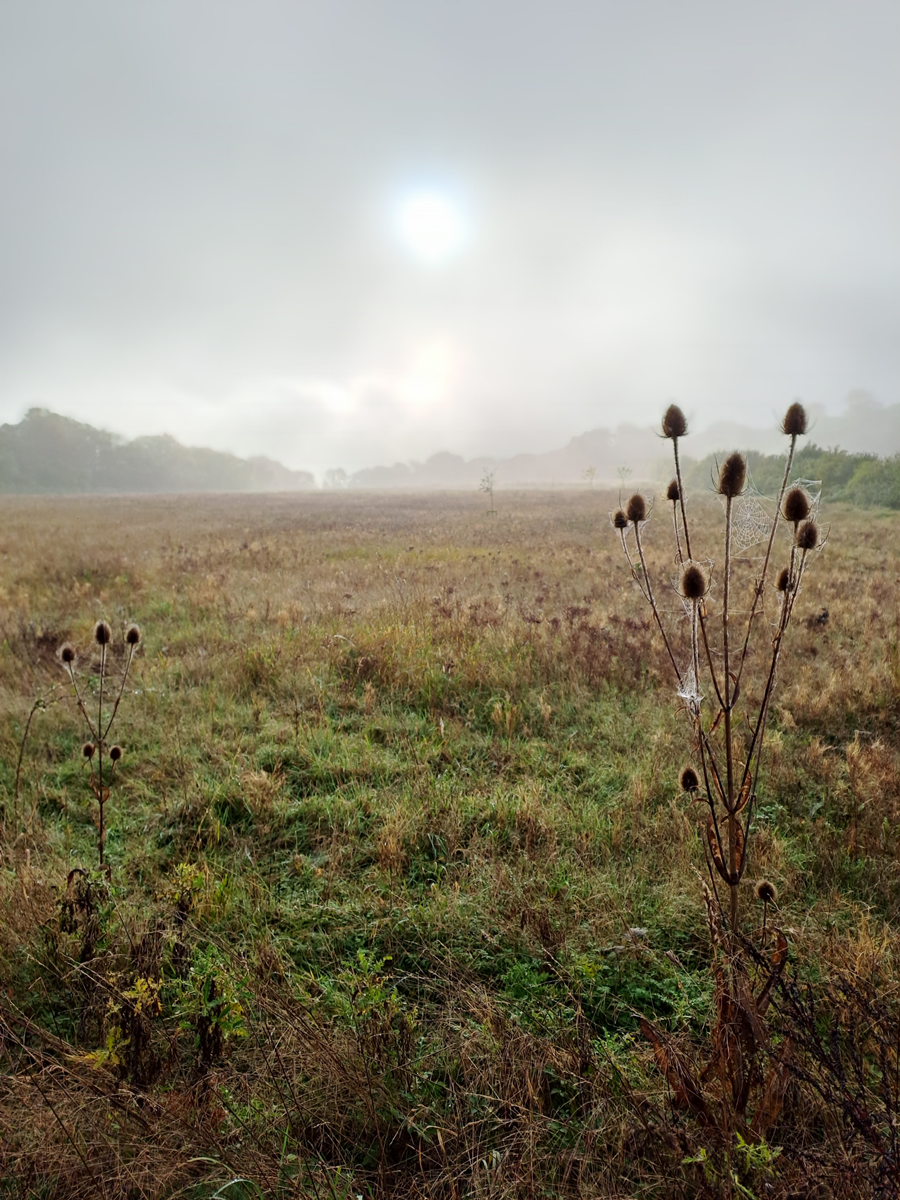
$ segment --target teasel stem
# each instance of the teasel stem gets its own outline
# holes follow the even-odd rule
[[[741,793],[752,773],[751,797],[747,807],[745,838],[749,832],[749,827],[762,758],[763,742],[782,644],[791,618],[794,601],[807,564],[808,553],[806,549],[801,550],[800,563],[795,581],[792,576],[796,547],[792,547],[791,566],[791,581],[785,596],[779,621],[774,640],[772,658],[758,718],[753,733],[741,781]]]
[[[695,715],[699,720],[700,714],[700,702],[699,698],[700,684],[699,649],[698,628],[699,620],[698,609],[702,599],[695,599],[692,603],[691,638],[693,670],[698,696]]]
[[[704,613],[700,610],[698,617],[703,640],[704,648],[712,682],[720,706],[724,711],[725,703],[718,681],[709,644]]]
[[[636,568],[627,546],[626,539],[626,529],[619,529],[624,554],[631,570],[633,579],[638,583],[646,599],[646,593],[644,585],[639,576]]]
[[[72,663],[67,663],[64,664],[73,687],[73,691],[80,711],[87,725],[92,738],[95,742],[99,740],[99,730],[95,730],[90,716],[87,710],[83,699],[79,691]]]
[[[678,437],[672,437],[675,469],[679,492],[679,502],[681,509],[687,557],[691,561],[693,557],[691,550],[684,495],[684,489],[682,480],[678,444]],[[676,525],[676,537],[677,535],[677,523]]]
[[[732,712],[729,646],[729,601],[732,546],[732,517],[733,497],[729,493],[726,497],[725,552],[723,597],[724,709],[724,731],[726,754],[726,797],[728,813],[728,835],[729,869],[733,878],[737,873],[737,819],[733,811],[735,806],[733,749],[732,740]],[[738,912],[738,885],[734,882],[730,885],[731,895],[731,932],[736,935]]]
[[[651,580],[646,564],[640,533],[639,523],[634,521],[635,538],[644,578],[644,585],[642,589],[650,605],[675,673],[679,689],[682,684],[682,675],[678,667],[668,638],[661,620],[657,605],[653,593]]]
[[[739,685],[748,652],[753,623],[756,616],[759,603],[764,593],[764,588],[777,529],[780,520],[783,501],[789,480],[798,435],[794,433],[791,437],[784,473],[776,504],[776,506],[763,563],[762,571],[759,579],[748,619],[746,634],[737,673],[737,681]]]
[[[673,519],[673,523],[676,541],[677,551],[677,559],[679,566],[683,566],[684,558],[682,551],[679,528],[677,511],[678,507],[677,503],[672,504]],[[679,486],[679,496],[680,494],[680,484]]]
[[[104,808],[103,746],[104,742],[101,736],[97,742],[99,786],[97,796],[99,807],[99,864],[102,868],[104,864],[105,835]],[[102,708],[108,643],[101,643],[99,690],[98,715],[97,727],[99,731],[102,727]]]
[[[129,645],[121,682],[119,690],[114,703],[112,711],[103,733],[103,738],[107,737],[109,733],[116,716],[119,705],[123,695],[125,686],[134,655],[136,647],[135,645]]]

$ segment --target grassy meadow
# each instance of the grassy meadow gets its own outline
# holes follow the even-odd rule
[[[692,742],[664,648],[608,520],[614,495],[590,491],[498,494],[493,516],[483,496],[321,493],[286,496],[0,498],[0,1198],[290,1198],[307,1199],[868,1196],[897,1177],[896,1044],[876,1031],[896,1028],[900,810],[900,517],[830,504],[819,515],[829,534],[806,574],[779,668],[757,797],[749,872],[741,885],[745,926],[764,920],[753,887],[764,876],[778,891],[767,919],[784,931],[790,951],[766,1052],[791,1063],[768,1133],[723,1147],[710,1123],[673,1087],[675,1051],[702,1058],[717,994],[704,898],[703,812],[678,785]],[[96,620],[111,624],[113,677],[123,661],[122,631],[134,620],[143,632],[109,739],[122,747],[106,806],[106,871],[98,868],[97,807],[82,746],[89,735],[56,652],[70,641],[85,697],[97,686]],[[670,518],[661,500],[643,536],[657,580],[674,579]],[[721,505],[709,496],[694,503],[695,536],[711,559],[721,555]],[[766,637],[749,658],[743,706],[758,704]],[[677,639],[688,636],[677,594],[659,588]],[[756,549],[735,560],[735,592],[752,586]],[[638,1023],[645,1016],[674,1038],[657,1052]]]

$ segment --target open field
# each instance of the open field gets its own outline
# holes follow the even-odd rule
[[[616,498],[602,492],[498,493],[495,516],[480,495],[309,494],[291,497],[0,498],[0,800],[0,1197],[398,1197],[868,1196],[896,1146],[894,1049],[857,1037],[867,1115],[886,1109],[880,1144],[860,1129],[859,1104],[823,1082],[799,1048],[780,1114],[759,1146],[723,1174],[702,1124],[676,1108],[638,1019],[641,1014],[701,1046],[710,1028],[713,981],[701,880],[706,874],[698,810],[678,788],[691,743],[663,648],[607,518]],[[778,887],[777,921],[790,942],[789,980],[809,981],[818,1000],[813,1025],[855,1036],[830,984],[846,975],[860,984],[859,1014],[876,1001],[895,1016],[900,810],[900,517],[832,505],[820,514],[831,535],[806,577],[781,665],[765,750],[745,904],[763,875]],[[103,617],[120,640],[130,620],[144,632],[113,729],[124,752],[107,802],[109,879],[98,870],[96,809],[81,748],[87,734],[56,652],[68,640],[77,648],[84,688],[96,668],[91,629]],[[674,572],[665,514],[644,535],[658,577]],[[716,557],[721,508],[711,498],[698,503],[700,542]],[[782,1046],[797,1012],[783,1004],[772,1024]],[[751,580],[755,559],[737,559],[737,582]],[[753,707],[757,660],[751,657],[745,706]]]

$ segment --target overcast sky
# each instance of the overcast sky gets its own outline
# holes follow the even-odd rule
[[[701,424],[720,416],[766,425],[796,396],[837,409],[850,389],[865,388],[886,404],[900,401],[900,4],[895,0],[543,0],[26,0],[0,0],[0,420],[16,420],[35,404],[129,435],[160,432],[243,454],[267,453],[295,467],[357,467],[451,452],[504,454],[549,449],[599,425],[654,420],[672,398]]]

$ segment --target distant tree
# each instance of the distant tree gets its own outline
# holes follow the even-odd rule
[[[588,481],[590,487],[593,488],[595,479],[597,474],[597,468],[594,466],[588,466],[583,472],[583,478]]]
[[[490,512],[493,513],[496,511],[494,507],[494,496],[495,474],[495,470],[486,470],[479,484],[479,490],[489,496],[490,504]]]
[[[323,486],[327,489],[339,489],[348,487],[349,483],[349,478],[346,471],[342,468],[331,468],[325,471]]]

